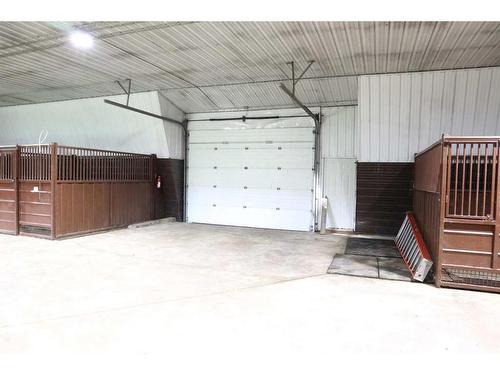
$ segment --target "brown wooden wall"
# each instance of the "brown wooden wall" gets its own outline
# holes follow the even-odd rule
[[[56,190],[56,237],[66,236],[124,226],[134,223],[146,221],[152,219],[152,184],[148,182],[97,182],[95,183],[58,183]]]
[[[27,145],[11,147],[0,147],[0,231],[4,233],[34,235],[49,238],[56,238],[86,233],[123,226],[152,219],[154,215],[153,195],[154,155],[147,155],[63,146],[51,144],[49,145]]]
[[[19,221],[21,234],[34,234],[50,236],[52,225],[52,188],[50,182],[42,181],[19,181]],[[34,192],[34,187],[38,187],[38,192]]]
[[[176,159],[156,159],[156,174],[161,176],[161,189],[155,189],[154,198],[154,216],[156,219],[168,217],[175,217],[178,221],[183,221],[184,209],[184,161]]]
[[[0,180],[0,233],[6,233],[15,234],[17,229],[16,214],[16,190],[15,181],[11,180]]]
[[[17,168],[18,151],[17,148],[7,147],[5,148],[0,148],[0,233],[17,234],[18,228],[18,212],[17,197],[18,193],[17,178],[18,173]]]
[[[439,241],[441,216],[440,195],[429,192],[418,190],[414,190],[413,195],[413,212],[419,229],[426,245],[431,255],[432,259],[437,259],[439,252]]]
[[[434,260],[438,258],[439,250],[439,245],[441,217],[441,186],[442,170],[441,166],[442,158],[442,147],[440,144],[415,158],[415,179],[413,195],[413,209],[414,215],[427,247],[431,255]]]
[[[406,211],[411,211],[412,207],[413,167],[413,163],[383,163],[357,162],[357,188],[356,211],[356,231],[364,233],[388,235],[395,235],[399,229],[404,218]]]

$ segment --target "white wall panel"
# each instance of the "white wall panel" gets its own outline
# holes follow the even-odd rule
[[[351,158],[355,157],[355,140],[356,116],[357,106],[344,106],[342,107],[331,107],[323,108],[322,110],[321,147],[322,157],[335,158]]]
[[[443,133],[454,135],[500,135],[500,67],[491,68],[377,75],[361,76],[359,80],[358,107],[358,117],[356,135],[357,156],[359,161],[372,162],[402,162],[413,161],[414,153],[421,151],[440,138]]]
[[[170,158],[177,159],[184,159],[184,131],[180,125],[167,121],[163,121],[163,125]],[[158,96],[161,112],[163,116],[182,122],[185,118],[185,114],[164,96],[158,92]]]
[[[49,132],[46,142],[55,142],[66,145],[142,153],[156,153],[158,157],[165,158],[182,156],[179,152],[178,138],[169,144],[167,130],[174,126],[158,119],[123,109],[104,103],[104,97],[94,98],[0,108],[0,144],[14,144],[37,143],[40,132],[45,129]],[[146,92],[131,95],[129,105],[135,107],[158,114],[162,113],[158,92]],[[125,103],[125,95],[105,97],[118,102]]]
[[[356,160],[347,158],[340,159],[338,158],[327,158],[323,160],[323,195],[328,198],[327,223],[327,228],[355,230],[356,193]]]
[[[355,137],[357,106],[346,106],[344,107],[332,107],[322,109],[323,119],[321,133],[321,152],[322,156],[321,179],[323,196],[329,197],[329,204],[327,215],[327,227],[329,228],[353,230],[355,225],[356,181]]]

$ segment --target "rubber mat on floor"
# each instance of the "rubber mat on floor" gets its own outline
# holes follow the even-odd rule
[[[345,254],[352,255],[372,256],[379,257],[401,258],[393,240],[376,239],[362,238],[348,238],[345,250]]]
[[[412,281],[412,277],[405,264],[402,258],[388,257],[380,257],[360,255],[340,254],[335,255],[331,264],[326,273],[375,278],[404,281]]]

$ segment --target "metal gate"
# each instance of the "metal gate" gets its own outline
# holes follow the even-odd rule
[[[19,155],[17,147],[2,147],[0,150],[0,233],[18,234],[19,223],[18,204],[18,167]]]

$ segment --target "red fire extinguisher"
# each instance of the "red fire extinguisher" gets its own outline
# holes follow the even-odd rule
[[[159,174],[156,178],[156,188],[159,189],[161,188],[161,177]]]

